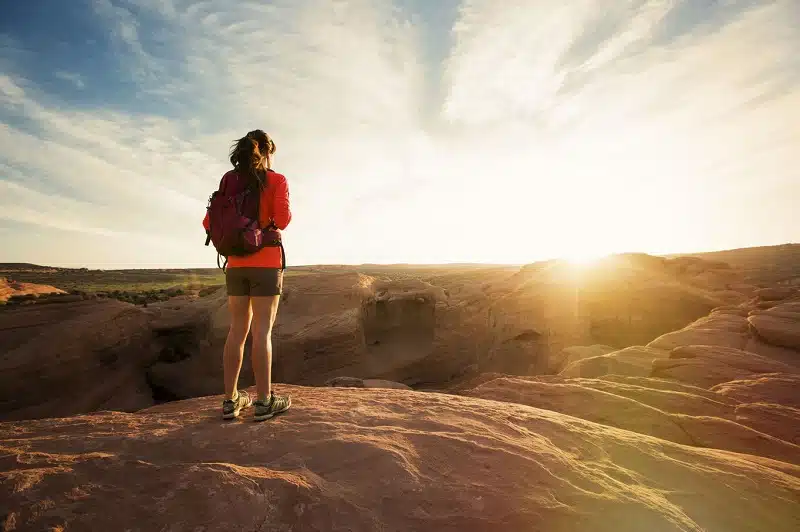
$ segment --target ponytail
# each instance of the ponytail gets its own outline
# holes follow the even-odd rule
[[[266,171],[269,167],[269,156],[275,153],[276,149],[274,141],[262,130],[254,130],[234,143],[230,151],[229,160],[235,169],[250,180],[252,184],[256,185],[260,188],[264,188],[267,184]]]

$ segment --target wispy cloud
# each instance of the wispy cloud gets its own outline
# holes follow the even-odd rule
[[[86,17],[101,25],[113,47],[119,78],[135,88],[130,102],[90,101],[71,106],[16,61],[0,79],[0,165],[0,210],[7,223],[67,229],[75,243],[130,238],[141,249],[142,263],[197,264],[207,259],[198,224],[208,195],[226,166],[229,142],[256,126],[272,131],[278,143],[277,167],[289,176],[296,216],[288,236],[294,262],[425,261],[527,261],[588,247],[603,251],[634,249],[657,252],[778,242],[800,238],[790,197],[800,196],[800,157],[795,148],[800,137],[800,39],[795,26],[800,8],[793,0],[736,1],[701,8],[696,2],[574,0],[567,2],[465,0],[461,2],[281,0],[277,1],[94,0]],[[51,75],[89,94],[102,84],[91,73],[65,65]]]
[[[86,87],[86,83],[80,75],[76,73],[61,71],[56,71],[53,75],[57,78],[70,83],[78,89],[83,89]]]

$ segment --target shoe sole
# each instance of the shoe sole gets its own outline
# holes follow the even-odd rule
[[[279,411],[269,413],[269,414],[264,415],[260,416],[254,415],[254,421],[258,422],[273,418],[275,416],[281,414],[285,412],[291,407],[291,403],[289,403],[286,408],[283,409]]]

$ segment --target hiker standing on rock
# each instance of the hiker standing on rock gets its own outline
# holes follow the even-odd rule
[[[230,161],[234,168],[223,176],[218,190],[212,194],[203,224],[208,235],[206,246],[211,242],[225,261],[222,267],[226,274],[230,327],[224,349],[224,384],[223,419],[235,419],[242,409],[255,405],[254,420],[263,421],[288,410],[291,405],[290,397],[275,395],[271,388],[272,334],[282,289],[285,260],[281,234],[291,221],[288,185],[285,176],[271,170],[276,147],[272,139],[263,130],[254,130],[234,143],[230,151]],[[254,403],[247,392],[236,390],[242,364],[245,342],[248,332],[252,333],[252,366],[256,382],[257,396]]]

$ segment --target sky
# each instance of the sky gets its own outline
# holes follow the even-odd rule
[[[200,226],[209,196],[228,167],[229,144],[256,127],[268,131],[278,145],[274,167],[289,181],[294,220],[284,234],[289,265],[383,263],[527,263],[555,257],[584,258],[618,252],[676,253],[800,242],[800,1],[796,0],[281,0],[277,1],[219,0],[0,0],[0,262],[30,262],[48,265],[99,268],[212,267],[216,256]]]

